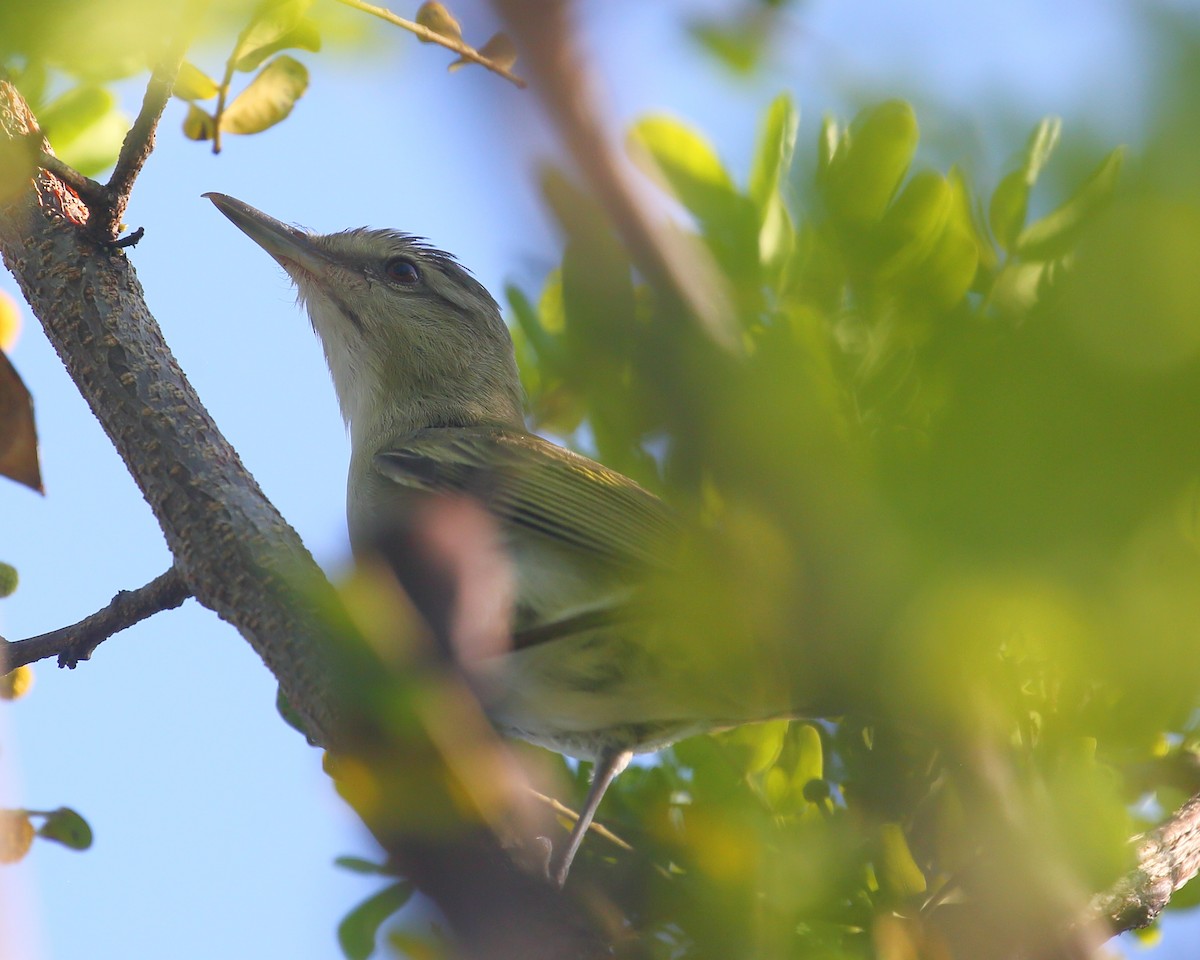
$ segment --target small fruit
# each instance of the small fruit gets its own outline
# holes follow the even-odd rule
[[[6,597],[12,594],[16,589],[18,585],[18,574],[16,569],[7,563],[0,562],[0,598]]]
[[[31,665],[23,665],[0,677],[0,700],[15,700],[25,695],[33,685],[34,675]]]
[[[0,863],[13,863],[23,859],[30,849],[35,835],[35,831],[27,813],[22,810],[0,810]]]

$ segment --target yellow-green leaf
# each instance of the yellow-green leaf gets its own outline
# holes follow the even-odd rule
[[[256,9],[250,21],[240,35],[230,58],[237,68],[247,72],[254,69],[264,57],[258,55],[261,50],[274,45],[298,26],[303,15],[311,5],[312,0],[264,0]]]
[[[660,177],[689,209],[695,211],[697,206],[703,207],[708,195],[714,190],[726,193],[734,193],[733,183],[710,143],[700,134],[676,119],[663,116],[651,116],[638,121],[630,130],[629,142],[633,156],[653,175]]]
[[[249,85],[227,107],[220,120],[221,131],[237,134],[249,134],[261,132],[280,122],[289,115],[295,103],[306,90],[308,83],[308,71],[300,62],[286,55],[281,55],[264,67]]]
[[[772,102],[763,120],[749,181],[749,194],[760,211],[760,219],[765,221],[770,200],[777,192],[781,176],[786,173],[791,164],[798,129],[799,117],[791,98],[786,94],[781,94]]]
[[[296,26],[272,42],[259,47],[239,58],[235,66],[239,71],[248,72],[255,70],[265,60],[280,50],[289,49],[303,49],[316,52],[321,49],[322,42],[318,24],[309,18],[301,18]]]
[[[211,140],[215,129],[215,123],[213,118],[209,113],[190,102],[183,124],[183,132],[186,137],[192,140],[201,141]]]
[[[1071,251],[1088,219],[1100,209],[1112,196],[1124,161],[1125,149],[1121,147],[1111,151],[1075,194],[1052,213],[1032,224],[1020,233],[1014,244],[1015,252],[1026,259],[1047,259],[1063,255]]]
[[[914,859],[903,831],[899,825],[894,823],[881,824],[879,844],[880,854],[876,867],[876,874],[882,890],[899,899],[904,899],[924,893],[927,885],[924,874]]]
[[[219,91],[218,83],[191,63],[185,60],[181,64],[175,83],[173,91],[174,96],[185,101],[206,100],[216,96]]]
[[[877,221],[883,214],[908,170],[917,147],[919,132],[913,108],[906,101],[892,100],[862,111],[853,122],[846,138],[831,161],[825,183],[828,202],[835,215],[850,221]]]

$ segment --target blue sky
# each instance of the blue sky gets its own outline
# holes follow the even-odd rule
[[[331,574],[345,567],[344,473],[348,447],[318,346],[282,272],[199,195],[213,189],[245,200],[277,217],[325,232],[364,224],[403,228],[456,253],[497,296],[510,280],[534,291],[557,255],[556,239],[540,208],[529,163],[555,150],[533,99],[478,69],[446,75],[447,55],[379,24],[378,54],[368,59],[334,51],[308,57],[313,85],[288,122],[261,136],[229,139],[220,158],[178,134],[184,107],[172,104],[126,218],[147,233],[131,256],[167,339],[204,402],[266,491]],[[86,855],[39,843],[25,863],[0,872],[0,956],[205,959],[236,952],[306,960],[338,956],[333,931],[342,914],[378,885],[330,866],[335,855],[373,852],[320,773],[319,755],[277,719],[272,678],[236,632],[191,601],[111,640],[75,672],[41,664],[32,695],[0,710],[0,803],[42,808],[71,804],[92,821],[97,843]],[[1130,5],[1108,0],[871,3],[822,0],[800,5],[778,38],[777,65],[758,80],[728,80],[709,68],[678,29],[681,14],[727,6],[721,3],[596,0],[584,5],[585,44],[598,63],[614,132],[644,112],[669,111],[710,132],[736,175],[745,177],[758,112],[781,89],[792,89],[802,110],[801,150],[811,149],[822,112],[849,113],[863,98],[896,95],[954,108],[931,123],[927,139],[975,151],[974,162],[993,174],[1002,158],[979,129],[999,103],[1017,131],[1047,112],[1065,115],[1067,139],[1090,123],[1107,142],[1136,138],[1142,129],[1143,37],[1131,26]],[[0,607],[0,633],[14,640],[73,622],[166,569],[169,555],[148,510],[31,317],[12,357],[35,396],[47,493],[44,499],[0,483],[0,558],[19,567],[23,586]],[[454,3],[470,39],[481,41],[493,27],[483,3]],[[1159,957],[1191,955],[1189,932],[1169,933]],[[129,89],[127,107],[136,110],[141,92]],[[5,272],[0,288],[17,293]]]

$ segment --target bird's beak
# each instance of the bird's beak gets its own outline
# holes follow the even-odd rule
[[[294,277],[297,269],[305,273],[319,275],[326,272],[330,265],[330,258],[315,245],[311,236],[303,230],[287,225],[232,197],[214,192],[209,192],[202,195],[212,201],[217,208],[241,230],[285,268]]]

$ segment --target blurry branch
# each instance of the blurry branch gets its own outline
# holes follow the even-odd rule
[[[44,168],[14,182],[0,205],[0,252],[72,379],[126,465],[162,529],[180,582],[203,604],[236,627],[279,680],[282,691],[313,737],[326,742],[334,733],[326,649],[328,637],[316,609],[337,603],[328,583],[294,531],[262,493],[212,419],[175,360],[145,302],[142,288],[126,255],[87,230],[89,215],[76,195]],[[147,96],[143,114],[127,139],[117,183],[125,190],[144,158],[174,68],[163,67]],[[0,80],[0,147],[14,153],[38,137],[35,117],[13,84]]]
[[[621,236],[635,264],[651,284],[694,317],[713,340],[727,349],[735,349],[738,342],[728,307],[729,299],[716,270],[705,261],[701,247],[686,243],[683,235],[656,219],[638,197],[627,166],[612,145],[600,119],[606,114],[600,104],[586,57],[573,40],[566,0],[492,0],[493,5],[505,20],[559,135]]]
[[[171,95],[184,53],[184,44],[178,41],[172,50],[152,72],[139,113],[124,140],[116,164],[106,185],[84,176],[50,153],[48,144],[43,144],[37,164],[65,183],[78,194],[89,210],[87,228],[92,237],[102,242],[115,242],[127,207],[133,184],[153,149],[157,124]]]
[[[342,4],[377,17],[412,33],[423,41],[436,44],[454,52],[464,59],[478,64],[504,78],[523,90],[527,85],[525,81],[511,72],[506,66],[491,59],[459,39],[439,33],[419,23],[402,18],[385,8],[357,0],[337,0]]]
[[[74,668],[79,661],[88,659],[99,644],[113,635],[159,612],[178,607],[192,594],[173,567],[143,587],[130,591],[120,591],[107,606],[71,626],[23,640],[6,642],[0,649],[0,664],[5,672],[57,654],[59,667]]]
[[[578,813],[556,799],[541,793],[535,790],[531,790],[533,797],[556,813],[567,818],[573,822],[578,820]],[[625,851],[632,851],[634,847],[598,822],[593,821],[589,826],[588,831],[595,834]]]
[[[1196,793],[1166,821],[1153,830],[1133,838],[1138,864],[1135,870],[1093,902],[1091,910],[1096,918],[1107,921],[1114,934],[1147,926],[1158,917],[1174,893],[1200,872],[1200,793]]]

